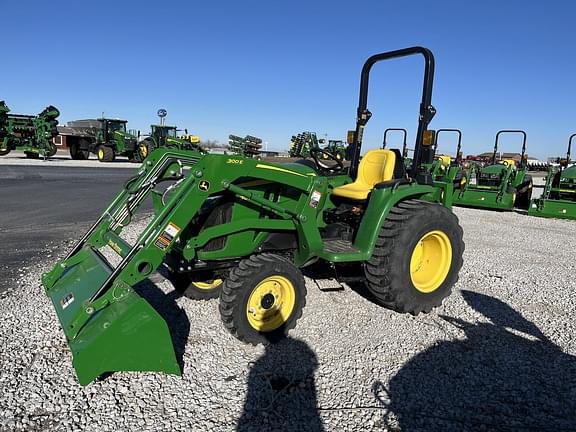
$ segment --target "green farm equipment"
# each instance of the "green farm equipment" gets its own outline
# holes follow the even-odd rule
[[[341,160],[346,160],[346,153],[347,147],[342,140],[328,140],[327,145],[322,149],[325,151],[322,155],[324,159],[331,159],[327,154],[332,154],[336,159]]]
[[[311,149],[319,149],[321,140],[318,139],[315,132],[311,132],[305,131],[293,136],[292,136],[290,149],[289,150],[289,156],[295,158],[307,158],[311,156]]]
[[[459,191],[465,187],[467,180],[464,170],[460,168],[462,156],[461,148],[462,134],[459,129],[443,129],[445,128],[436,130],[433,147],[434,153],[434,160],[429,169],[435,181],[446,181],[453,182],[455,193],[459,193]],[[451,157],[450,155],[438,152],[438,142],[441,135],[446,132],[455,133],[457,134],[457,143],[455,157]]]
[[[440,305],[458,279],[464,246],[458,219],[447,206],[453,184],[434,182],[429,172],[419,168],[423,138],[435,112],[431,102],[434,68],[433,54],[425,48],[415,47],[374,55],[367,60],[362,69],[356,127],[351,136],[351,164],[347,169],[335,156],[330,163],[269,163],[249,157],[200,153],[192,151],[161,148],[152,152],[122,191],[80,241],[51,271],[43,275],[42,283],[53,304],[69,344],[80,383],[84,386],[100,375],[115,371],[158,371],[180,374],[167,323],[143,296],[137,285],[162,266],[179,292],[197,291],[199,280],[210,290],[220,285],[219,310],[224,326],[238,339],[253,344],[273,342],[285,335],[302,315],[307,288],[299,268],[320,261],[363,282],[377,302],[396,311],[416,315]],[[364,129],[372,114],[367,108],[370,69],[376,62],[413,55],[423,55],[425,70],[413,168],[406,170],[399,150],[370,150],[360,159]],[[154,212],[136,240],[128,240],[123,231],[149,198]],[[318,161],[321,150],[312,150],[313,161]],[[112,265],[110,255],[120,255]]]
[[[528,215],[555,218],[572,219],[576,220],[576,164],[570,162],[572,140],[576,137],[576,134],[572,134],[569,138],[566,160],[560,160],[560,167],[550,167],[546,179],[543,193],[540,197],[531,201],[528,211]]]
[[[471,163],[469,168],[465,170],[465,184],[454,193],[453,204],[459,206],[476,207],[500,210],[511,210],[515,207],[527,209],[530,201],[533,185],[532,178],[527,173],[525,153],[526,149],[526,133],[521,130],[501,130],[496,135],[491,165],[483,166],[477,163]],[[516,133],[521,134],[523,138],[521,155],[518,164],[512,159],[497,160],[499,137],[504,133]]]
[[[41,157],[46,158],[53,156],[56,152],[56,147],[52,139],[58,135],[57,127],[58,123],[57,119],[60,113],[54,106],[49,106],[36,116],[30,115],[10,114],[10,110],[4,101],[0,101],[0,156],[6,155],[13,150],[18,150],[23,151],[28,158],[37,158]]]
[[[147,157],[152,151],[158,148],[168,148],[193,150],[205,153],[205,151],[200,145],[200,141],[198,137],[194,135],[188,135],[187,132],[184,136],[178,137],[177,132],[178,130],[176,126],[169,126],[162,124],[158,125],[151,125],[151,133],[144,139],[138,142],[138,151],[139,161],[141,161]]]
[[[137,161],[143,160],[139,154],[137,133],[133,131],[128,132],[126,128],[127,121],[119,119],[98,118],[100,119],[86,119],[67,122],[67,126],[63,130],[61,134],[66,136],[71,158],[77,160],[83,160],[88,159],[91,153],[96,154],[99,161],[104,162],[111,162],[115,160],[116,156],[127,156],[130,160]]]
[[[229,135],[229,143],[228,148],[232,154],[245,157],[252,158],[258,158],[260,155],[260,150],[262,146],[262,139],[249,135],[243,138],[235,135]]]

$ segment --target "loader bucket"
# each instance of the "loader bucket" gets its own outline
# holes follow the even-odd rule
[[[176,358],[168,325],[153,307],[129,286],[120,282],[114,283],[110,289],[111,295],[98,298],[97,293],[109,277],[113,270],[96,249],[85,247],[63,261],[50,272],[45,274],[42,279],[47,294],[51,299],[73,355],[73,365],[81,385],[86,385],[105,373],[119,371],[153,371],[180,375],[181,371]]]

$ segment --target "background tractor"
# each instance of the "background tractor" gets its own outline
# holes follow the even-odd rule
[[[434,155],[434,161],[430,166],[430,171],[433,177],[437,181],[449,181],[453,182],[456,193],[465,186],[467,179],[464,170],[462,170],[460,166],[462,158],[461,146],[462,134],[459,129],[443,129],[445,128],[436,130],[433,147]],[[444,152],[438,153],[439,137],[446,133],[457,133],[457,144],[454,158]]]
[[[527,209],[530,201],[533,185],[531,176],[527,174],[526,159],[526,133],[521,130],[501,130],[496,135],[491,165],[483,166],[477,163],[471,163],[465,171],[467,181],[465,185],[454,193],[453,205],[504,210],[510,210],[515,207]],[[521,154],[518,163],[512,159],[498,160],[498,149],[499,137],[505,133],[514,133],[521,134],[523,138]]]
[[[19,150],[24,152],[27,158],[52,157],[56,152],[56,147],[52,139],[59,134],[57,128],[58,123],[57,119],[60,113],[54,106],[49,106],[36,116],[32,115],[10,114],[10,110],[4,101],[0,101],[0,156],[4,156],[13,150]]]
[[[347,146],[342,140],[328,140],[327,145],[323,148],[326,153],[323,153],[323,159],[329,159],[331,158],[325,154],[333,154],[336,159],[341,160],[346,160]]]
[[[351,161],[347,169],[334,155],[332,161],[320,160],[321,149],[311,149],[312,160],[281,164],[261,161],[249,157],[200,153],[195,151],[160,148],[150,154],[137,173],[67,256],[41,278],[46,293],[51,299],[71,349],[75,370],[82,386],[106,372],[144,370],[180,374],[167,324],[135,286],[162,266],[178,290],[185,293],[198,290],[198,282],[219,286],[219,313],[224,326],[237,338],[251,344],[272,343],[285,335],[303,314],[307,289],[300,268],[319,262],[337,273],[346,268],[348,276],[364,283],[376,302],[397,312],[417,315],[441,304],[457,281],[464,249],[461,226],[449,207],[453,184],[433,181],[431,174],[419,165],[430,140],[425,140],[426,130],[436,111],[431,103],[435,59],[429,49],[414,47],[370,56],[362,68],[356,126],[350,135]],[[370,69],[376,62],[419,54],[424,58],[424,81],[412,168],[407,171],[399,150],[371,149],[361,157],[364,130],[372,114],[367,108]],[[152,202],[153,213],[137,239],[125,237],[123,231],[148,199]],[[110,254],[120,256],[116,262],[107,258]]]
[[[189,135],[187,130],[185,130],[185,135],[179,138],[177,134],[178,130],[176,126],[171,126],[165,125],[165,118],[167,115],[167,109],[160,108],[156,113],[160,119],[160,124],[156,125],[151,125],[151,133],[138,142],[137,151],[137,160],[142,162],[154,149],[161,148],[170,148],[195,150],[203,153],[207,152],[200,146],[200,140],[198,136],[193,135]]]
[[[94,153],[100,162],[111,162],[115,160],[116,156],[125,156],[132,160],[139,161],[138,148],[138,141],[137,132],[133,131],[128,132],[126,128],[127,121],[119,119],[98,118],[100,119],[86,119],[67,122],[67,126],[61,129],[60,134],[66,136],[71,158],[77,160],[84,160],[89,158],[90,153]]]
[[[561,160],[558,167],[550,166],[545,183],[544,190],[541,197],[532,200],[527,214],[534,216],[570,219],[576,219],[576,165],[570,161],[571,153],[571,146],[576,134],[572,134],[569,138],[567,154],[565,160]]]
[[[151,133],[138,143],[138,160],[141,161],[145,159],[154,149],[161,148],[170,148],[195,150],[201,152],[206,152],[200,145],[200,140],[198,136],[194,135],[189,135],[186,130],[186,134],[180,137],[177,134],[178,130],[176,126],[169,126],[162,124],[158,125],[151,125]]]

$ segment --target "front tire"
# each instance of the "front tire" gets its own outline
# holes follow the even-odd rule
[[[224,326],[238,339],[255,345],[276,342],[287,334],[289,330],[295,327],[297,321],[301,316],[305,305],[306,289],[304,279],[300,271],[289,261],[281,256],[265,253],[242,260],[237,267],[232,270],[223,285],[220,300],[219,310]]]
[[[137,148],[135,152],[135,158],[134,158],[137,162],[141,162],[153,151],[154,147],[153,143],[150,139],[146,139],[137,144]]]
[[[110,162],[114,161],[115,157],[114,151],[111,147],[103,145],[100,145],[97,150],[97,156],[99,161],[102,162]]]
[[[533,183],[532,176],[526,175],[523,183],[517,186],[517,194],[515,204],[516,207],[522,209],[528,209],[530,202],[533,189]]]
[[[463,262],[462,256],[464,251],[463,232],[455,215],[447,208],[439,204],[416,200],[408,200],[399,203],[392,208],[380,233],[372,257],[365,264],[365,273],[368,289],[382,305],[398,312],[416,315],[422,312],[427,313],[433,308],[441,305],[442,301],[450,294],[452,288],[458,279],[458,274]]]
[[[173,282],[175,289],[181,293],[186,297],[195,300],[207,300],[219,297],[224,280],[216,274],[200,274],[194,275],[183,273],[174,274]]]
[[[90,154],[89,150],[83,150],[82,147],[88,148],[88,142],[84,140],[76,140],[71,143],[69,150],[71,158],[74,160],[87,160]]]

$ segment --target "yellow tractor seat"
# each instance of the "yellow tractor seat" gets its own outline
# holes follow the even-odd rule
[[[394,176],[394,170],[396,162],[396,154],[390,150],[378,149],[368,151],[359,163],[357,179],[352,183],[341,186],[333,189],[332,194],[337,196],[354,200],[366,200],[369,194],[376,184],[386,181],[392,180]]]
[[[500,164],[507,166],[511,166],[512,168],[516,168],[516,162],[512,159],[504,159],[500,161]]]
[[[450,166],[451,162],[451,157],[447,155],[441,155],[437,156],[437,158],[440,162],[442,166],[446,168]]]

